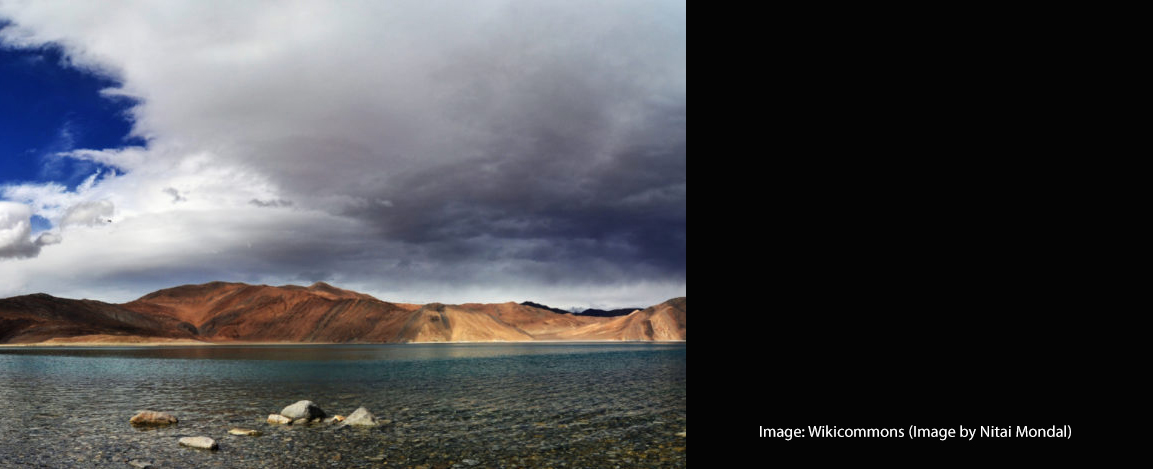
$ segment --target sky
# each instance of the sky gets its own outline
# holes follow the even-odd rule
[[[420,303],[534,301],[557,307],[644,307],[687,293],[687,28],[685,2],[660,0],[566,1],[185,1],[33,2],[0,0],[0,297],[39,293],[123,303],[160,288],[216,280],[278,285],[323,281],[390,301]]]

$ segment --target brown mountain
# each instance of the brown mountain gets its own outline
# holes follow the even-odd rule
[[[384,302],[367,295],[339,289],[320,282],[308,288],[295,286],[276,287],[235,283],[214,282],[209,284],[181,286],[156,292],[124,305],[128,309],[149,315],[168,317],[194,324],[199,337],[213,341],[366,342],[392,342],[405,321],[419,306]]]
[[[253,285],[215,282],[201,285],[188,285],[158,291],[121,306],[87,300],[68,300],[40,294],[0,300],[0,343],[27,343],[47,340],[78,341],[97,336],[102,340],[133,341],[156,338],[191,339],[213,342],[314,342],[358,343],[468,341],[596,340],[685,340],[685,301],[682,297],[623,317],[603,318],[563,314],[517,303],[447,305],[436,303],[421,305],[388,302],[319,282],[309,287]]]

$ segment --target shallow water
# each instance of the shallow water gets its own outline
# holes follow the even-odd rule
[[[686,439],[675,434],[686,431],[686,344],[624,344],[433,344],[207,347],[0,348],[0,467],[126,467],[129,460],[149,462],[156,468],[211,467],[584,467],[684,467]],[[362,405],[388,424],[367,429],[324,426],[277,426],[264,423],[267,416],[300,399],[312,400],[329,414],[347,415]],[[177,426],[139,431],[126,423],[137,410],[168,411],[181,419]],[[210,436],[221,448],[211,452],[178,446],[177,441],[182,436]],[[228,435],[234,426],[264,431],[260,437]]]

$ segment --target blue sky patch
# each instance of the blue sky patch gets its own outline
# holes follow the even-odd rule
[[[132,128],[128,111],[136,103],[132,100],[118,97],[110,99],[100,95],[100,90],[118,85],[115,81],[67,66],[59,47],[45,47],[34,49],[10,49],[0,46],[0,185],[27,182],[58,182],[73,189],[97,170],[108,170],[103,165],[54,156],[58,153],[76,149],[108,149],[145,145],[143,139],[127,137]]]
[[[52,228],[51,222],[47,219],[41,216],[37,215],[33,215],[31,218],[31,226],[33,233],[37,233],[48,230]]]

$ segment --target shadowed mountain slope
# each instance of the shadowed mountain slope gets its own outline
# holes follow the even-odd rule
[[[57,298],[43,293],[0,300],[0,343],[25,343],[38,342],[54,338],[71,337],[102,334],[117,336],[132,336],[178,338],[192,338],[195,334],[195,327],[191,324],[169,317],[152,315],[133,311],[122,306],[89,300],[74,300]]]

